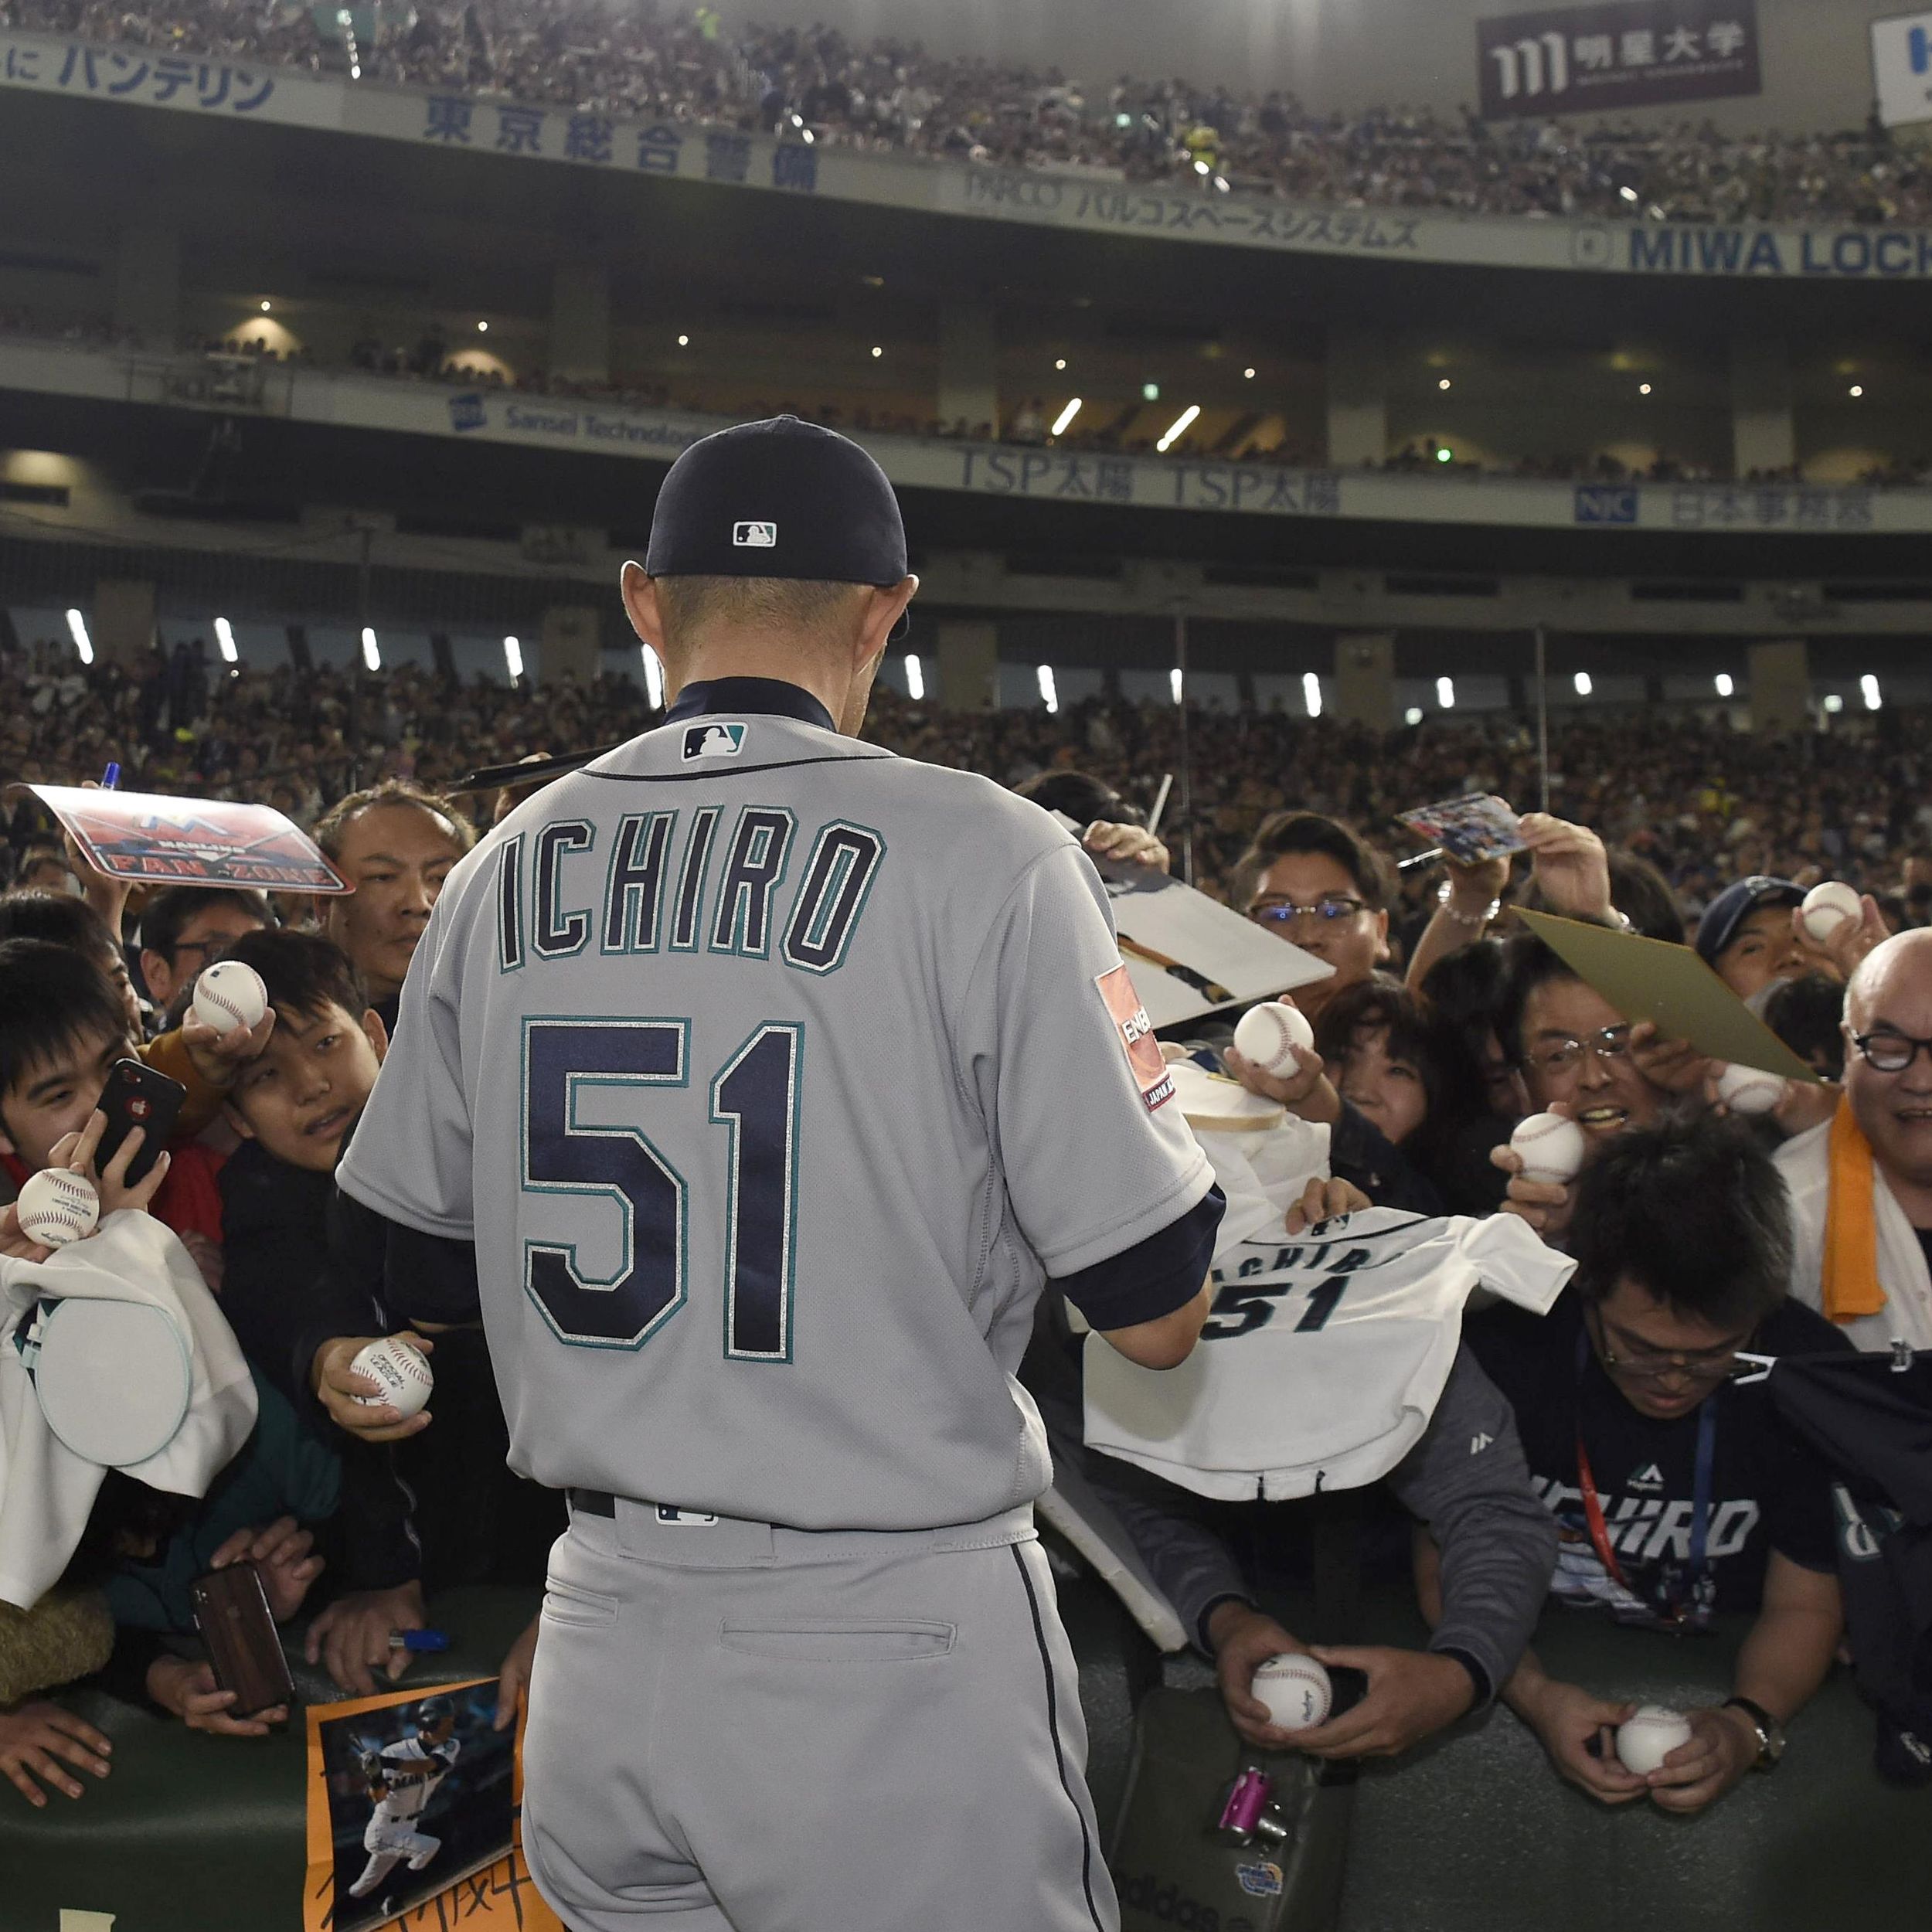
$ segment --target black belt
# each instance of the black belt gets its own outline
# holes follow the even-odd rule
[[[573,1488],[566,1492],[570,1508],[578,1512],[609,1518],[615,1518],[615,1497],[609,1492]]]

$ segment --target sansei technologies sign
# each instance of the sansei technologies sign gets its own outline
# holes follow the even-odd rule
[[[1627,0],[1627,3],[1547,9],[1479,20],[1477,23],[1481,113],[1487,118],[1615,111],[1622,108],[1760,94],[1761,87],[1755,0]]]

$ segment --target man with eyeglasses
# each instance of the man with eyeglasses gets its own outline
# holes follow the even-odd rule
[[[1265,819],[1231,875],[1230,903],[1253,920],[1333,967],[1333,977],[1297,989],[1292,1001],[1313,1021],[1335,994],[1368,979],[1389,956],[1387,873],[1379,855],[1339,822],[1310,812],[1281,812]]]
[[[1775,1355],[1823,1353],[1848,1347],[1829,1324],[1785,1295],[1792,1243],[1784,1192],[1769,1156],[1733,1124],[1707,1117],[1631,1130],[1604,1147],[1577,1182],[1568,1247],[1579,1264],[1570,1287],[1542,1319],[1499,1309],[1471,1321],[1464,1335],[1478,1362],[1512,1403],[1535,1488],[1559,1523],[1559,1549],[1550,1593],[1560,1603],[1669,1633],[1702,1632],[1719,1615],[1754,1617],[1737,1651],[1731,1699],[1689,1713],[1694,1735],[1647,1777],[1624,1770],[1609,1735],[1636,1706],[1549,1676],[1531,1650],[1502,1694],[1542,1742],[1559,1774],[1607,1804],[1648,1797],[1667,1811],[1700,1810],[1753,1768],[1773,1769],[1784,1749],[1784,1727],[1817,1689],[1830,1667],[1843,1628],[1829,1475],[1784,1424],[1762,1384],[1738,1381],[1740,1350]]]
[[[1795,1236],[1791,1294],[1828,1317],[1859,1349],[1885,1351],[1896,1337],[1917,1349],[1932,1349],[1932,930],[1917,929],[1889,938],[1868,954],[1849,983],[1842,1029],[1847,1043],[1842,1102],[1832,1119],[1788,1142],[1775,1157],[1789,1192]]]
[[[155,894],[141,913],[140,968],[148,998],[158,1013],[166,1015],[179,996],[211,961],[222,955],[242,936],[274,923],[265,895],[259,891],[192,886],[169,887]]]

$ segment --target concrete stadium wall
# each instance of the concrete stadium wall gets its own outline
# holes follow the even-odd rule
[[[861,38],[882,33],[922,40],[934,51],[1061,66],[1090,87],[1105,87],[1121,72],[1182,74],[1199,83],[1294,88],[1311,108],[1344,111],[1400,102],[1451,112],[1477,97],[1476,21],[1530,9],[1535,0],[1055,0],[1043,7],[1033,0],[761,0],[760,20],[803,27],[821,20]],[[1761,97],[1651,110],[1632,117],[1668,124],[1705,117],[1733,132],[1765,128],[1836,130],[1863,124],[1872,100],[1868,31],[1870,20],[1910,10],[1904,0],[1757,0],[1764,77]]]

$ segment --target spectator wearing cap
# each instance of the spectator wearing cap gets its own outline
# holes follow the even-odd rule
[[[1699,924],[1696,945],[1699,955],[1740,998],[1750,1001],[1777,981],[1798,978],[1810,966],[1799,942],[1792,912],[1803,903],[1804,889],[1789,879],[1756,874],[1729,886],[1711,902]]]
[[[1862,1349],[1883,1350],[1897,1337],[1916,1349],[1932,1348],[1932,931],[1913,929],[1885,941],[1855,971],[1845,998],[1843,1097],[1831,1120],[1787,1142],[1775,1157],[1790,1196],[1795,1240],[1790,1288],[1794,1298],[1818,1309]]]

